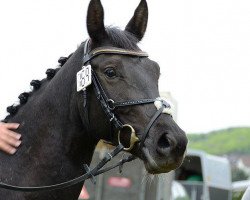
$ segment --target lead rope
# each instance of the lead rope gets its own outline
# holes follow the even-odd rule
[[[91,170],[90,170],[88,166],[86,169],[89,170],[88,172],[81,176],[66,182],[61,183],[48,186],[30,187],[24,187],[9,185],[4,183],[0,183],[0,188],[17,191],[28,192],[44,191],[68,188],[69,187],[77,184],[82,183],[87,179],[93,178],[93,177],[105,172],[111,170],[111,168],[102,169],[104,165],[105,165],[115,156],[120,152],[122,151],[124,147],[122,146],[124,145],[120,144],[111,152],[110,153],[106,153],[104,158],[100,161],[96,167]],[[129,162],[129,161],[130,160],[126,161]]]

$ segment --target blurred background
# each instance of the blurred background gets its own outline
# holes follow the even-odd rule
[[[212,0],[208,1],[192,0],[187,1],[183,0],[174,1],[148,0],[149,8],[149,20],[147,32],[139,47],[148,52],[151,58],[159,63],[161,68],[160,91],[170,96],[176,105],[176,120],[183,129],[188,133],[190,149],[202,150],[206,153],[212,154],[228,160],[232,173],[232,181],[239,181],[249,179],[250,173],[250,61],[250,2],[246,0]],[[86,12],[89,0],[45,0],[41,1],[27,0],[20,1],[16,0],[1,2],[0,13],[0,89],[1,93],[0,100],[0,119],[4,118],[6,107],[14,103],[20,93],[29,89],[29,82],[34,79],[44,79],[46,69],[56,67],[58,57],[67,55],[76,50],[77,46],[88,37],[86,29]],[[139,1],[131,0],[102,0],[105,11],[105,24],[124,28],[131,17]]]

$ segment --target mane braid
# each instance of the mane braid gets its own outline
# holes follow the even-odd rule
[[[139,51],[140,49],[137,45],[138,41],[139,42],[137,38],[132,34],[126,31],[122,31],[122,30],[116,27],[106,27],[106,32],[111,43],[113,43],[116,47],[125,49],[130,50]]]
[[[30,92],[26,92],[22,93],[18,96],[19,100],[19,104],[15,105],[15,104],[12,105],[7,107],[6,111],[10,114],[6,116],[5,119],[1,120],[1,122],[7,123],[12,117],[16,115],[21,106],[25,105],[27,102],[29,97],[33,95],[32,94],[40,88],[42,84],[43,83],[52,79],[61,68],[67,61],[72,55],[71,53],[68,57],[60,57],[58,61],[59,65],[59,67],[55,69],[48,69],[46,72],[47,76],[48,77],[44,79],[40,81],[41,80],[32,80],[30,84],[32,87],[33,85],[33,90]]]

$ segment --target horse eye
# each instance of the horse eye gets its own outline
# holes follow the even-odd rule
[[[107,68],[104,73],[105,73],[105,74],[108,78],[112,78],[116,77],[116,72],[114,68]]]

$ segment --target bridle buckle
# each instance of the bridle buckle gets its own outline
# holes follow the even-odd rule
[[[108,99],[107,102],[108,107],[110,110],[114,110],[116,108],[114,104],[115,104],[114,100],[110,99]]]

